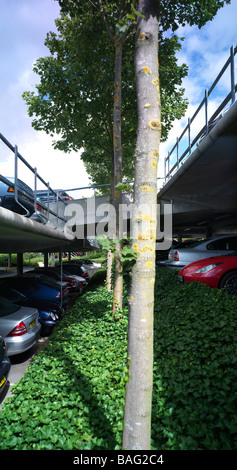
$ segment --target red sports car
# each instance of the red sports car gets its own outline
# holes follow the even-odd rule
[[[207,258],[199,260],[189,264],[181,269],[178,274],[181,281],[185,282],[189,282],[198,281],[207,285],[213,288],[225,288],[226,291],[231,294],[237,294],[237,252],[231,255],[227,255],[212,257]]]

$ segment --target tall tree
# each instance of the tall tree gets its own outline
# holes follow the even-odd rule
[[[111,199],[116,209],[116,235],[119,229],[119,206],[122,201],[122,193],[114,187],[122,181],[122,166],[126,178],[133,179],[133,163],[132,154],[134,154],[137,116],[136,111],[136,100],[133,73],[133,41],[135,18],[134,1],[123,0],[115,2],[97,0],[90,2],[59,0],[62,11],[61,20],[57,20],[58,38],[55,33],[48,34],[45,44],[49,47],[52,56],[39,59],[33,69],[40,75],[41,81],[37,88],[38,94],[26,91],[23,96],[27,103],[30,116],[35,116],[32,124],[35,129],[43,129],[50,133],[58,133],[60,137],[55,143],[55,147],[67,151],[83,147],[82,159],[85,161],[87,169],[97,184],[111,180]],[[177,88],[186,72],[186,66],[178,66],[175,57],[175,52],[180,46],[177,36],[163,39],[164,48],[169,48],[168,61],[164,53],[163,77],[166,96],[163,109],[164,135],[166,135],[174,117],[181,117],[186,108],[186,102],[183,98],[183,89]],[[116,262],[113,313],[117,304],[122,308],[122,267],[120,254],[122,241],[118,241],[114,258]],[[122,69],[122,57],[126,41],[124,64]],[[122,142],[122,119],[123,121],[123,145]],[[172,100],[172,112],[169,104]],[[122,165],[122,148],[124,155]]]
[[[155,270],[156,212],[156,196],[157,166],[159,155],[159,147],[161,132],[161,111],[158,51],[158,31],[176,30],[179,24],[197,24],[200,28],[215,15],[217,11],[225,2],[217,1],[203,1],[178,0],[174,3],[170,0],[139,0],[137,8],[144,18],[138,17],[137,22],[135,57],[135,69],[137,88],[138,114],[138,124],[137,141],[135,155],[135,182],[134,201],[136,205],[136,214],[133,218],[133,249],[139,254],[133,269],[129,303],[130,307],[129,315],[128,346],[129,378],[127,383],[124,421],[123,444],[123,449],[150,449],[153,360],[153,314]]]

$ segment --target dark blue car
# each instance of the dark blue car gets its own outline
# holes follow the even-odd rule
[[[18,305],[28,307],[34,307],[38,309],[39,315],[39,321],[41,324],[41,336],[49,335],[54,327],[64,314],[65,310],[59,304],[55,302],[51,302],[39,299],[29,298],[24,295],[16,290],[0,284],[0,295],[6,299]]]
[[[9,358],[7,356],[6,350],[6,346],[3,338],[0,335],[0,400],[6,385],[7,387],[7,380],[11,365]]]
[[[49,310],[52,306],[52,304],[57,305],[61,313],[69,306],[70,302],[67,288],[62,288],[62,291],[58,285],[50,281],[45,280],[43,281],[33,277],[27,276],[13,276],[0,279],[0,285],[1,291],[6,287],[16,290],[31,300],[31,302],[35,301],[40,302],[45,304],[38,304],[38,306],[34,305],[39,311],[39,313],[41,309],[41,314],[38,320],[47,327],[47,326],[55,326],[55,321],[52,325],[52,315],[49,319]],[[48,308],[46,309],[46,304],[48,304]],[[43,308],[39,308],[43,306]]]

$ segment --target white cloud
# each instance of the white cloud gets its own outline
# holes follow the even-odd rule
[[[221,9],[213,20],[209,22],[200,30],[196,27],[186,26],[178,29],[178,37],[186,37],[182,44],[182,48],[178,55],[179,64],[186,63],[189,67],[189,75],[183,81],[183,85],[185,89],[185,95],[189,100],[189,105],[185,117],[179,121],[175,121],[169,135],[168,141],[161,145],[161,159],[164,160],[175,143],[177,138],[182,132],[188,122],[188,118],[191,118],[205,95],[205,88],[209,89],[215,79],[229,57],[231,45],[236,45],[236,31],[237,1],[230,4]],[[228,68],[215,91],[211,94],[208,109],[208,119],[211,116],[222,100],[230,90],[230,70]],[[202,111],[192,124],[192,135],[195,136],[204,124],[204,115]],[[237,67],[235,67],[237,74]]]

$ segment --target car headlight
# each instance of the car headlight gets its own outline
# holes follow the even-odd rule
[[[208,272],[217,266],[221,264],[224,264],[222,263],[216,263],[212,264],[205,266],[202,268],[201,268],[194,272],[197,273],[206,273]]]
[[[52,320],[54,321],[58,320],[57,319],[55,314],[51,312],[50,315]]]

